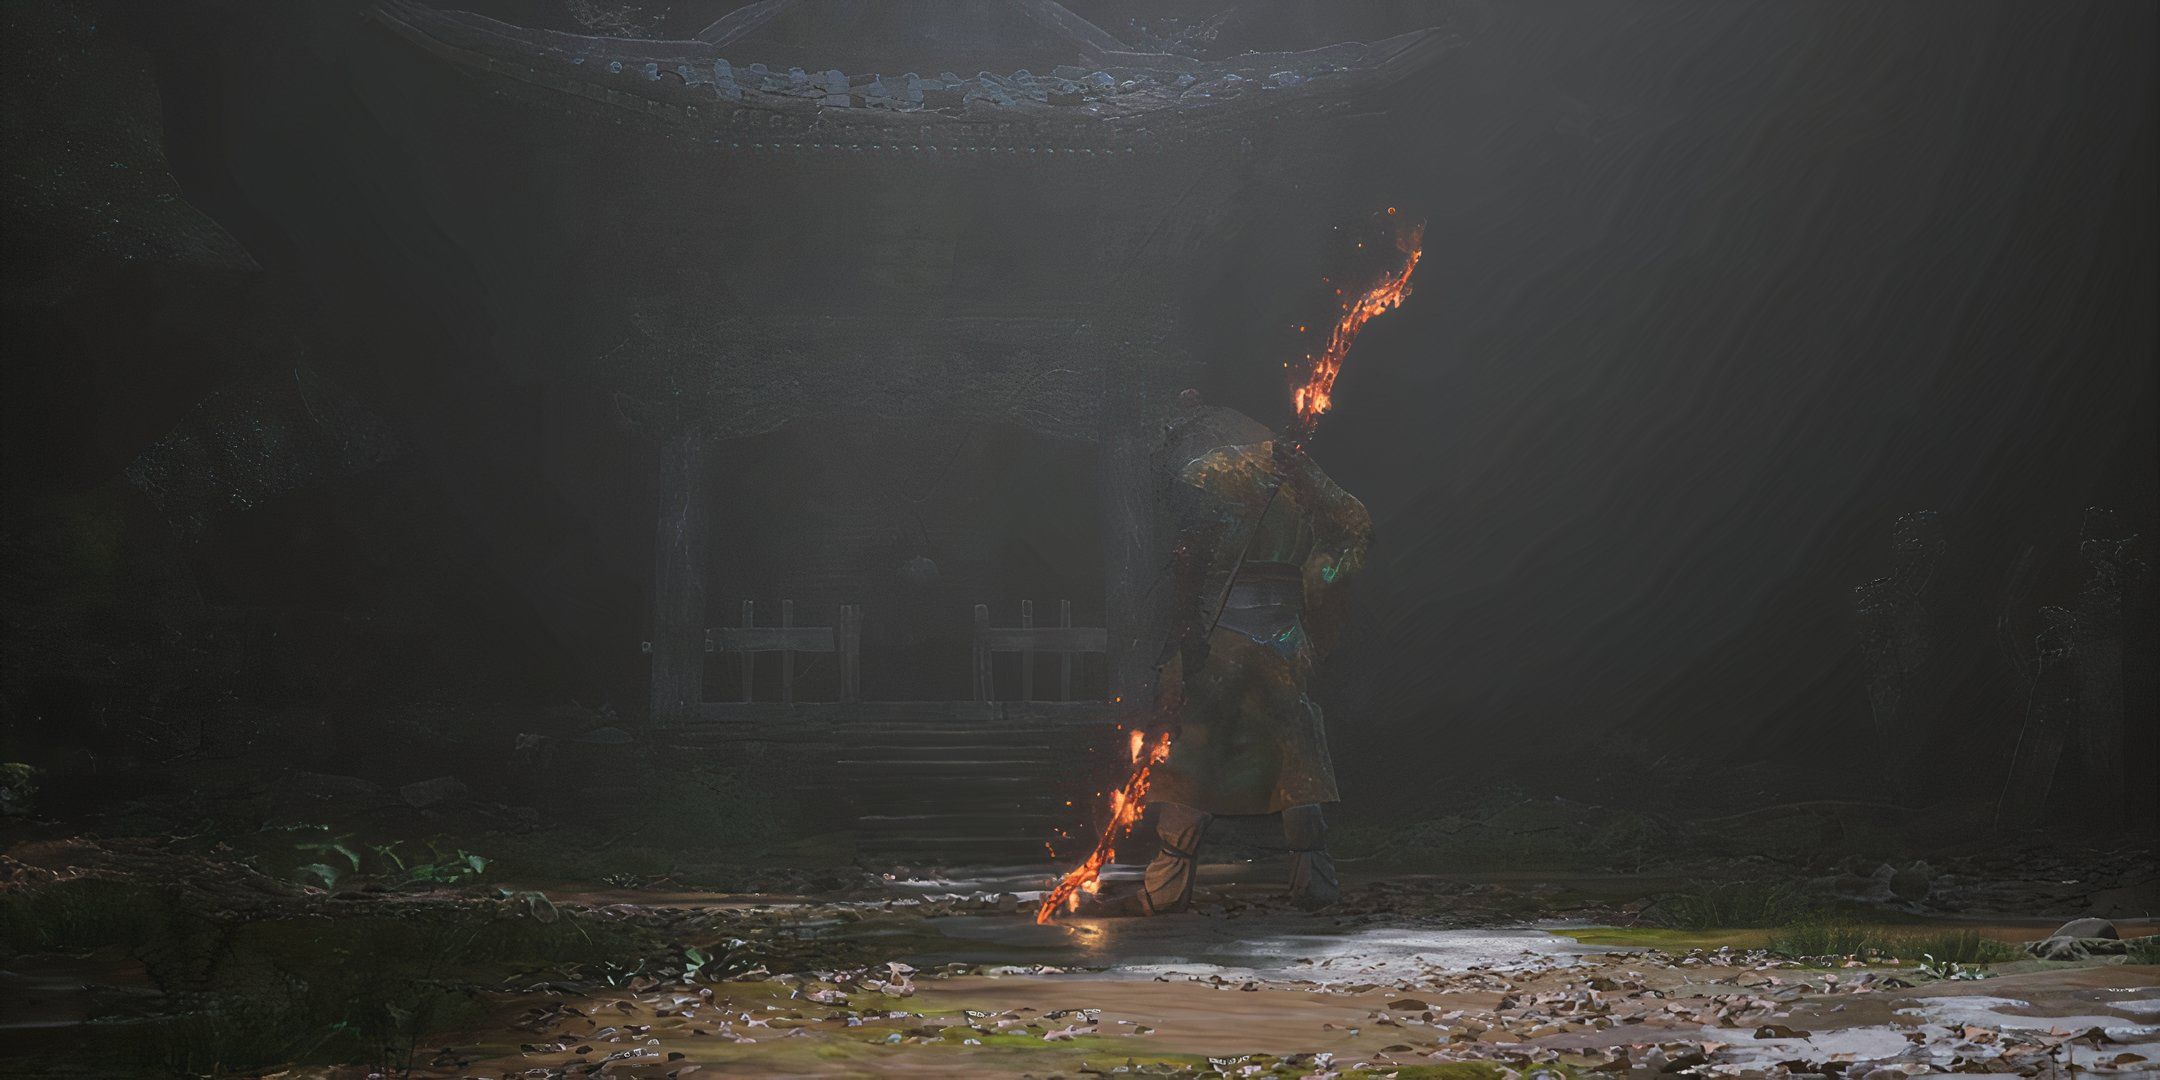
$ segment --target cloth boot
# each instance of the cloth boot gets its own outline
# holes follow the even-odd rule
[[[1161,848],[1146,869],[1139,898],[1141,912],[1151,915],[1182,911],[1189,905],[1197,878],[1197,857],[1200,843],[1212,816],[1195,808],[1177,803],[1156,803],[1156,828]]]
[[[1329,907],[1340,898],[1340,889],[1336,868],[1325,848],[1326,823],[1319,804],[1306,804],[1287,808],[1281,815],[1285,839],[1291,855],[1290,893],[1293,903],[1308,910]]]

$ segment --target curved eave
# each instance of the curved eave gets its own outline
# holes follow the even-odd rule
[[[717,78],[718,46],[702,40],[672,41],[594,37],[521,27],[470,13],[439,10],[410,0],[384,0],[367,11],[370,18],[421,50],[463,67],[662,119],[708,127],[754,139],[789,138],[773,148],[816,146],[820,133],[859,141],[832,144],[832,149],[861,149],[859,138],[877,138],[881,128],[917,143],[965,136],[971,150],[986,126],[1003,134],[1022,129],[1009,143],[1043,142],[1130,151],[1132,136],[1191,126],[1217,133],[1269,123],[1289,114],[1385,111],[1384,102],[1358,109],[1393,84],[1432,65],[1461,39],[1440,29],[1414,31],[1368,44],[1348,43],[1295,52],[1246,55],[1212,65],[1162,54],[1106,52],[1083,59],[1120,82],[1143,77],[1157,81],[1149,88],[1062,105],[1015,94],[1010,104],[978,99],[943,108],[862,103],[859,93],[840,106],[811,88],[769,92]],[[1277,85],[1274,72],[1316,72]],[[1200,93],[1161,84],[1187,78]]]

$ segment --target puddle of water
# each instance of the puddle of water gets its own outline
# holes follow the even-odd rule
[[[972,899],[994,898],[1002,894],[1016,895],[1024,906],[1039,903],[1049,885],[1067,868],[1047,865],[975,868],[965,876],[900,878],[887,881],[886,886],[903,895],[928,900],[953,898]],[[1140,880],[1144,875],[1144,865],[1112,863],[1103,869],[1102,880],[1108,883]]]
[[[2100,1027],[2111,1039],[2125,1041],[2140,1040],[2160,1034],[2160,1025],[2126,1023],[2121,1017],[2096,1015],[2036,1015],[2015,1010],[2031,1010],[2031,1002],[2020,999],[1972,995],[1929,999],[1897,1011],[1902,1015],[1918,1016],[1940,1023],[1955,1025],[1991,1026],[2012,1030],[2078,1032]]]
[[[1458,971],[1480,966],[1507,971],[1560,957],[1604,951],[1534,929],[1485,929],[1346,928],[1323,916],[1263,915],[1232,919],[1188,914],[1144,919],[1076,919],[1045,926],[1014,918],[955,916],[929,920],[937,932],[954,943],[954,958],[980,963],[984,956],[1014,955],[1013,961],[1105,969],[1108,978],[1151,978],[1172,972],[1229,978],[1306,980],[1326,984],[1389,982],[1425,975],[1434,970]],[[948,961],[934,951],[913,963]]]
[[[1700,1032],[1702,1040],[1729,1043],[1726,1053],[1740,1064],[1756,1065],[1795,1060],[1825,1061],[1850,1054],[1849,1061],[1920,1060],[1947,1061],[1953,1054],[1916,1046],[1907,1036],[1906,1030],[1888,1026],[1865,1026],[1814,1031],[1802,1038],[1752,1039],[1746,1030],[1703,1026]],[[1946,1036],[1947,1032],[1929,1031],[1930,1036]]]

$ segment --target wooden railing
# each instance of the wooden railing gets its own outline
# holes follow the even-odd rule
[[[1034,697],[1034,660],[1037,653],[1057,653],[1059,661],[1059,701],[1071,701],[1074,654],[1107,653],[1107,630],[1102,627],[1072,627],[1070,600],[1061,601],[1058,627],[1035,627],[1033,601],[1022,600],[1019,627],[992,627],[988,605],[975,605],[972,665],[975,701],[984,702],[996,700],[993,655],[1000,652],[1020,654],[1020,701],[1033,701]]]
[[[756,601],[744,600],[741,606],[741,626],[709,628],[705,631],[705,652],[740,653],[740,701],[754,701],[756,653],[776,652],[781,655],[781,690],[783,703],[794,703],[794,656],[798,653],[837,653],[839,669],[840,701],[860,700],[860,661],[861,609],[858,605],[841,604],[835,626],[794,626],[794,601],[782,600],[779,627],[756,626]]]
[[[1108,653],[1106,627],[1073,627],[1071,601],[1059,601],[1058,625],[1037,627],[1033,600],[1022,600],[1018,626],[992,627],[988,605],[975,605],[971,663],[972,701],[1072,702],[1075,656]],[[756,658],[759,653],[780,653],[780,704],[795,704],[796,654],[834,654],[838,667],[839,702],[861,702],[861,637],[863,617],[860,605],[839,604],[833,626],[795,626],[794,600],[780,600],[779,626],[757,626],[757,602],[746,600],[741,603],[739,626],[707,627],[703,633],[703,653],[736,653],[740,663],[739,699],[716,706],[756,703]],[[1019,654],[1019,693],[1016,699],[998,697],[993,658],[998,653]],[[1036,659],[1046,653],[1058,657],[1056,697],[1036,697]],[[642,645],[647,654],[653,651],[652,641]]]

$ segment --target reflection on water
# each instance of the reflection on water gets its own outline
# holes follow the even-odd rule
[[[1109,969],[1108,973],[1128,977],[1174,972],[1230,978],[1299,979],[1325,983],[1389,980],[1441,970],[1520,967],[1538,959],[1600,951],[1536,929],[1419,929],[1399,927],[1351,927],[1324,916],[1285,913],[1228,917],[1188,914],[1141,919],[1076,919],[1040,926],[1026,920],[980,916],[954,916],[928,920],[943,941],[911,963],[1020,963]]]

